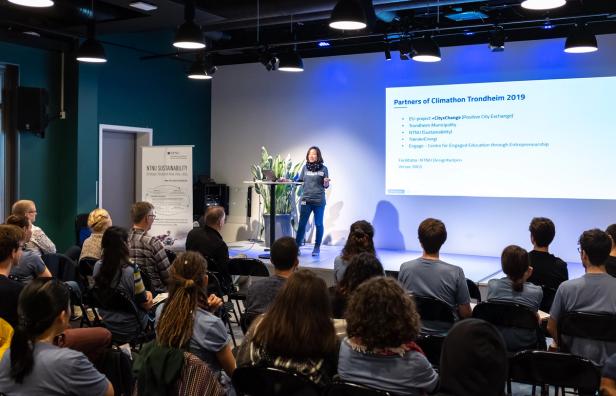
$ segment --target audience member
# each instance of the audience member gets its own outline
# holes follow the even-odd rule
[[[584,232],[579,239],[579,248],[582,262],[586,273],[580,278],[569,280],[562,283],[556,293],[548,322],[548,330],[556,343],[558,339],[558,322],[563,315],[573,311],[593,313],[605,313],[616,314],[616,279],[606,273],[605,264],[610,252],[612,242],[608,234],[598,229],[593,229]],[[616,343],[577,338],[569,339],[568,337],[563,340],[568,344],[572,353],[591,359],[597,364],[602,365],[609,355],[616,353]]]
[[[537,217],[532,219],[529,227],[531,242],[533,245],[533,249],[529,254],[530,264],[533,268],[533,272],[527,281],[539,286],[545,286],[555,291],[563,281],[568,280],[569,276],[566,262],[550,253],[549,246],[552,242],[555,236],[555,225],[549,218]],[[551,305],[551,301],[547,301],[544,307],[547,311]]]
[[[290,237],[281,237],[272,244],[270,252],[270,260],[274,267],[274,272],[273,276],[258,278],[254,280],[246,293],[245,308],[247,313],[254,315],[264,313],[270,306],[279,291],[284,285],[289,277],[297,268],[299,264],[298,257],[299,249],[294,238]]]
[[[353,256],[363,252],[367,252],[376,255],[373,241],[374,233],[374,228],[370,223],[364,220],[360,220],[353,223],[350,228],[349,234],[341,254],[334,259],[334,276],[336,283],[340,282],[344,275],[344,273],[350,262]]]
[[[222,300],[213,294],[208,297],[206,293],[208,280],[206,260],[197,252],[185,252],[178,256],[170,268],[171,275],[169,298],[156,309],[156,336],[158,344],[166,347],[182,349],[186,348],[206,363],[216,375],[220,376],[221,382],[226,388],[230,388],[230,378],[237,364],[231,350],[231,339],[222,320],[212,313],[220,308]]]
[[[613,224],[607,227],[606,232],[610,237],[612,241],[612,245],[610,253],[605,263],[607,273],[616,278],[616,224]]]
[[[332,312],[334,318],[343,318],[347,305],[348,300],[357,287],[368,279],[378,276],[384,275],[384,271],[381,262],[372,253],[362,252],[352,257],[351,261],[338,285],[330,288],[332,303]]]
[[[54,345],[54,339],[67,329],[70,315],[68,290],[61,282],[47,278],[37,278],[25,287],[19,298],[19,324],[15,329],[10,348],[0,362],[0,388],[4,394],[68,394],[113,395],[115,390],[105,376],[98,372],[84,354],[68,348],[61,348]]]
[[[516,245],[509,245],[503,251],[501,257],[502,270],[506,274],[505,278],[488,280],[487,301],[494,301],[507,302],[519,304],[529,308],[537,314],[543,295],[542,287],[526,282],[534,270],[529,264],[529,256],[526,250]],[[536,347],[537,342],[537,332],[529,330],[516,328],[499,328],[503,336],[509,351],[517,351],[530,346]]]
[[[365,282],[357,288],[350,299],[346,315],[348,337],[344,339],[340,347],[338,366],[338,373],[342,380],[359,383],[398,394],[411,395],[422,395],[435,389],[438,382],[438,376],[420,348],[414,342],[420,331],[420,319],[412,299],[394,278],[378,277]]]
[[[186,251],[196,251],[200,253],[205,257],[213,260],[210,264],[209,270],[219,273],[224,287],[227,290],[232,281],[228,271],[229,252],[228,247],[224,241],[221,234],[225,221],[225,212],[223,206],[211,206],[206,209],[204,216],[204,226],[192,229],[188,234],[186,241]],[[212,267],[215,263],[216,268]]]
[[[128,245],[131,259],[134,264],[138,265],[146,278],[145,283],[149,291],[156,292],[166,291],[169,277],[168,270],[170,263],[163,245],[160,240],[147,234],[151,228],[156,217],[153,205],[148,202],[136,202],[131,209],[131,217],[133,222],[133,226],[128,235]]]
[[[398,278],[402,285],[411,293],[418,296],[435,298],[444,302],[450,306],[456,317],[463,318],[471,317],[470,298],[465,276],[463,271],[460,267],[449,264],[439,259],[439,252],[441,247],[447,239],[447,232],[443,222],[436,219],[429,218],[421,222],[418,229],[418,237],[423,250],[423,255],[419,258],[402,264],[400,270]],[[429,321],[422,321],[422,331],[433,334],[446,333],[451,324],[441,322]]]
[[[601,392],[601,396],[616,396],[616,354],[610,356],[606,361],[604,366],[602,375],[600,388]]]
[[[268,365],[284,369],[290,369],[305,375],[318,385],[329,383],[336,370],[338,343],[331,319],[331,310],[325,282],[309,270],[301,269],[290,276],[286,283],[277,295],[268,311],[254,321],[237,355],[238,366]]]
[[[54,244],[47,236],[41,228],[34,225],[36,220],[37,210],[34,202],[30,200],[19,200],[12,205],[12,214],[24,216],[29,219],[32,226],[32,235],[29,242],[26,245],[26,249],[34,252],[40,255],[57,252]]]
[[[139,266],[130,261],[127,243],[128,234],[124,228],[113,226],[105,231],[102,240],[103,258],[95,264],[93,272],[95,284],[95,294],[99,301],[104,307],[99,309],[106,327],[112,332],[114,340],[120,342],[130,342],[147,324],[149,319],[147,313],[152,307],[152,294],[146,290],[142,281]],[[120,307],[112,306],[114,297],[119,292],[124,294],[137,312],[138,320],[128,307]]]
[[[508,373],[508,361],[504,341],[495,327],[489,323],[479,319],[472,318],[456,323],[449,332],[443,344],[439,369],[440,373],[440,390],[437,396],[503,396]]]
[[[24,286],[23,284],[17,281],[10,279],[9,276],[13,266],[17,265],[22,254],[22,248],[26,238],[25,232],[19,227],[12,225],[0,225],[0,317],[6,321],[14,328],[17,326],[18,322],[17,308],[19,295]]]
[[[90,212],[87,222],[88,226],[92,232],[90,236],[84,240],[79,259],[87,257],[90,258],[100,259],[102,255],[101,246],[102,236],[106,229],[112,226],[112,220],[108,211],[102,208],[97,208]]]
[[[21,256],[19,262],[12,266],[10,276],[16,280],[26,283],[37,277],[51,277],[52,275],[39,255],[30,250],[26,250],[21,253]],[[24,231],[24,241],[26,245],[29,242],[32,235],[32,226],[30,222],[25,216],[17,215],[10,215],[6,220],[6,224],[10,225],[14,225],[20,228]]]

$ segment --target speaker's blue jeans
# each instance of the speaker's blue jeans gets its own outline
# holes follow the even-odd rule
[[[320,245],[322,241],[324,230],[323,222],[324,212],[325,205],[319,205],[301,204],[300,207],[300,216],[298,229],[296,239],[298,246],[300,246],[304,239],[305,235],[306,226],[309,219],[311,213],[314,213],[314,221],[316,229],[316,238],[315,245]]]

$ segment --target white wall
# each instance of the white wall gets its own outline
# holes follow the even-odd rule
[[[561,51],[565,40],[508,43],[504,53],[490,53],[486,45],[442,48],[443,61],[437,64],[421,64],[411,61],[399,61],[395,52],[393,61],[386,62],[382,53],[323,58],[304,59],[304,73],[267,72],[260,63],[221,67],[212,83],[212,175],[216,181],[231,185],[231,214],[226,239],[245,239],[254,226],[246,228],[246,185],[241,182],[250,179],[250,165],[258,161],[261,146],[265,145],[271,153],[291,154],[294,160],[302,160],[309,145],[320,145],[332,179],[325,215],[325,242],[343,244],[349,225],[357,219],[370,220],[376,227],[375,243],[382,248],[420,250],[415,233],[419,222],[426,217],[440,218],[446,223],[449,237],[442,250],[449,253],[497,256],[508,243],[529,246],[528,225],[533,216],[551,217],[557,225],[557,236],[552,248],[555,253],[568,260],[580,261],[576,249],[578,236],[585,229],[596,227],[604,228],[616,220],[616,201],[584,200],[385,196],[385,87],[461,83],[603,76],[616,75],[616,35],[598,37],[600,50],[593,54],[571,55]],[[540,178],[550,184],[551,176],[538,170],[527,178]],[[585,180],[569,180],[583,189]],[[256,222],[256,203],[252,212]]]

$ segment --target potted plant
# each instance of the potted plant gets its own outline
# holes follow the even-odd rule
[[[295,203],[300,192],[294,185],[278,185],[275,187],[276,229],[276,236],[293,236],[293,219],[297,217],[295,213],[297,209]],[[281,179],[292,180],[299,172],[304,163],[304,160],[294,165],[289,154],[284,158],[279,154],[275,157],[271,156],[265,147],[262,147],[260,163],[251,165],[251,171],[254,181],[263,180],[263,170],[271,170],[277,180]],[[270,188],[266,185],[255,184],[255,192],[261,196],[263,200],[265,208],[264,217],[266,246],[270,246],[269,235],[269,217],[271,213],[270,202]]]

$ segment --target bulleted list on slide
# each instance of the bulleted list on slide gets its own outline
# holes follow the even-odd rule
[[[609,177],[609,164],[616,146],[616,112],[610,104],[610,94],[616,86],[616,77],[563,79],[390,88],[386,88],[386,193],[394,195],[417,195],[589,199],[616,199],[616,189],[606,185],[604,177]],[[585,180],[583,190],[574,180]]]

